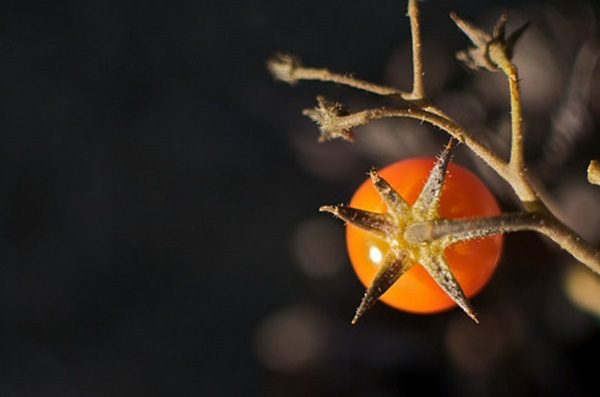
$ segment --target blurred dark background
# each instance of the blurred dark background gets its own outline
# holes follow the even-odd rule
[[[300,113],[320,93],[358,108],[387,102],[346,88],[310,82],[293,87],[272,80],[264,61],[278,50],[298,54],[306,63],[409,89],[410,73],[409,30],[404,1],[258,1],[118,1],[2,2],[0,24],[0,396],[160,396],[164,395],[391,396],[431,392],[446,395],[594,395],[600,349],[598,306],[597,279],[553,245],[531,233],[507,236],[503,260],[489,286],[473,302],[482,319],[478,327],[457,310],[427,317],[403,313],[378,305],[355,327],[348,323],[363,291],[346,260],[342,224],[316,211],[320,204],[346,202],[371,165],[382,165],[408,156],[437,154],[446,137],[440,132],[411,121],[381,121],[357,130],[357,142],[316,144],[317,128]],[[421,4],[428,92],[438,104],[500,153],[507,153],[508,121],[507,92],[501,76],[469,72],[452,55],[469,44],[447,17],[451,10],[474,22],[490,25],[502,9],[511,10],[510,30],[526,19],[533,23],[517,50],[516,61],[522,72],[530,170],[566,221],[594,244],[600,240],[599,189],[586,184],[584,168],[600,151],[597,128],[600,114],[596,5],[583,2],[427,1]],[[456,160],[482,175],[507,210],[519,208],[508,188],[462,147]]]

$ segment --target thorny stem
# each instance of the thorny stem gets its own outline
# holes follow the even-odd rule
[[[351,76],[332,72],[325,68],[317,68],[305,67],[299,60],[292,56],[285,54],[279,54],[267,62],[268,67],[275,77],[294,85],[299,80],[308,80],[328,82],[344,85],[378,95],[385,96],[397,96],[406,99],[410,94],[394,88],[376,84],[355,78]]]
[[[298,68],[294,76],[298,79],[327,81],[344,85],[376,94],[384,96],[402,96],[407,95],[403,92],[396,89],[371,83],[367,81],[356,79],[351,76],[343,75],[331,72],[323,68],[319,69],[315,68]]]
[[[510,100],[511,106],[511,149],[509,166],[515,174],[524,176],[523,134],[522,123],[522,107],[521,103],[518,70],[515,65],[511,62],[504,46],[501,42],[495,41],[489,45],[489,57],[504,73],[507,77],[509,85]],[[517,192],[522,201],[534,201],[537,197],[532,197],[533,191],[527,192]],[[522,197],[526,194],[528,196]]]
[[[600,274],[600,252],[580,237],[576,233],[556,219],[556,218],[538,198],[522,171],[515,173],[513,168],[497,156],[489,149],[476,140],[461,127],[453,121],[418,108],[375,108],[356,112],[346,116],[329,115],[329,128],[350,129],[377,119],[395,117],[411,118],[427,122],[447,132],[472,150],[513,187],[527,211],[539,214],[540,222],[545,226],[537,231],[550,238],[595,272]],[[312,114],[314,119],[318,117]]]
[[[278,79],[289,83],[294,84],[301,80],[307,80],[329,82],[343,85],[381,96],[398,97],[423,109],[445,118],[450,119],[442,110],[432,105],[424,98],[422,66],[420,50],[421,44],[417,35],[416,43],[412,46],[418,50],[413,57],[413,69],[420,71],[412,92],[410,93],[391,87],[384,86],[361,80],[351,76],[333,72],[325,68],[313,68],[304,66],[299,60],[292,56],[285,54],[278,54],[267,62],[267,65],[272,74]]]
[[[600,251],[583,239],[572,230],[557,219],[539,199],[537,194],[527,179],[524,169],[522,114],[522,107],[519,84],[518,69],[511,61],[509,53],[510,47],[496,38],[489,44],[488,54],[491,61],[502,70],[508,78],[511,107],[511,151],[509,164],[510,176],[504,178],[513,188],[527,210],[540,216],[538,225],[533,229],[545,235],[569,252],[577,259],[588,266],[592,270],[600,274]]]
[[[509,63],[508,67],[502,70],[507,74],[508,78],[511,102],[511,124],[512,138],[510,164],[515,170],[521,171],[524,167],[523,144],[522,121],[522,113],[518,75],[518,69],[511,63]]]
[[[320,124],[323,140],[332,137],[348,137],[348,133],[341,132],[377,119],[392,117],[406,117],[429,123],[445,131],[468,147],[512,187],[527,212],[514,218],[510,222],[523,223],[506,231],[515,230],[522,226],[524,230],[534,230],[548,237],[596,273],[600,273],[600,251],[580,237],[572,230],[557,219],[541,201],[525,174],[522,115],[518,70],[511,60],[512,47],[525,26],[518,30],[509,39],[504,39],[504,27],[506,16],[502,17],[493,37],[455,16],[451,15],[457,24],[471,39],[476,47],[469,50],[466,57],[477,67],[493,70],[497,67],[507,76],[511,103],[511,149],[509,162],[505,161],[473,137],[441,110],[429,102],[424,93],[418,0],[408,0],[408,13],[411,25],[413,60],[413,90],[409,93],[330,72],[326,69],[306,68],[289,56],[281,56],[270,61],[269,68],[276,77],[292,84],[301,79],[327,81],[346,85],[380,95],[400,97],[414,106],[403,108],[382,108],[368,109],[345,115],[332,113],[322,107],[304,112]],[[600,167],[596,161],[592,161],[588,169],[589,183],[600,184]]]
[[[477,238],[493,234],[528,230],[533,231],[539,231],[542,229],[541,222],[541,218],[539,214],[526,212],[520,212],[516,213],[506,213],[492,217],[456,218],[458,219],[444,218],[440,218],[432,222],[415,223],[409,226],[405,231],[404,235],[405,239],[415,244],[441,239],[445,239],[449,245],[454,242]]]
[[[410,20],[412,44],[413,70],[413,86],[412,91],[409,95],[409,99],[414,100],[421,100],[425,99],[425,94],[423,78],[424,74],[423,71],[421,49],[420,20],[419,15],[418,0],[409,0],[408,5],[408,15]]]
[[[597,273],[600,273],[600,252],[576,234],[548,212],[521,212],[517,213],[506,213],[495,217],[464,219],[447,219],[441,218],[433,222],[427,222],[412,224],[405,232],[405,238],[414,243],[418,243],[446,238],[448,244],[468,238],[477,238],[492,234],[520,231],[535,231],[545,235],[570,253],[581,262],[587,264],[589,268]]]
[[[422,56],[422,43],[420,29],[420,22],[418,0],[409,0],[407,15],[410,21],[411,31],[412,62],[413,78],[413,87],[411,93],[406,93],[401,97],[406,101],[419,107],[422,109],[447,119],[450,120],[452,119],[440,109],[432,105],[426,97],[424,82],[424,76]]]
[[[517,170],[501,159],[492,151],[467,132],[458,124],[450,118],[444,116],[441,111],[435,113],[425,109],[413,107],[401,108],[387,108],[383,107],[363,110],[343,116],[328,114],[324,117],[318,115],[318,111],[307,109],[304,113],[320,124],[322,130],[325,134],[331,130],[350,130],[354,127],[366,124],[373,120],[394,117],[410,118],[429,123],[448,133],[470,149],[512,186],[519,198],[528,210],[536,210],[543,206],[537,196],[526,177],[523,169]],[[326,117],[327,125],[321,123]]]
[[[546,209],[542,213],[542,218],[539,232],[547,236],[579,261],[587,266],[596,273],[600,275],[600,251],[592,245],[583,239],[571,229],[555,217],[555,216]]]
[[[396,117],[410,118],[429,123],[445,131],[472,150],[499,174],[505,178],[509,178],[508,164],[499,158],[489,149],[465,131],[462,127],[452,120],[419,108],[408,107],[404,108],[387,108],[383,107],[363,110],[343,116],[337,116],[333,124],[340,129],[348,129],[368,123],[373,120]]]

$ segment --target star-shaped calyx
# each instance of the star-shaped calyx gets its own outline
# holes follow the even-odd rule
[[[418,197],[413,205],[408,204],[396,190],[373,169],[370,173],[371,181],[388,209],[386,213],[376,213],[343,205],[323,206],[319,210],[329,212],[341,219],[374,234],[385,241],[390,247],[383,260],[380,267],[363,298],[352,321],[353,325],[406,271],[416,264],[421,264],[442,289],[469,317],[478,322],[476,315],[446,260],[444,250],[451,244],[476,237],[468,233],[436,235],[431,226],[443,219],[438,215],[438,208],[452,149],[456,142],[453,138],[438,157]]]

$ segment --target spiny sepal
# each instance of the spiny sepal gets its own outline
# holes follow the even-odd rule
[[[446,176],[447,168],[450,161],[452,150],[455,146],[456,140],[451,138],[442,152],[438,157],[417,199],[413,205],[412,210],[415,215],[422,217],[422,219],[434,219],[437,215],[437,210],[441,196]]]
[[[402,254],[396,255],[388,253],[384,259],[379,270],[365,293],[356,311],[351,323],[356,324],[363,314],[374,305],[381,295],[383,295],[413,264],[410,262],[405,260],[405,256]]]
[[[318,209],[322,212],[329,212],[341,219],[351,224],[367,231],[385,236],[393,234],[395,231],[395,227],[389,215],[380,213],[371,212],[343,205],[337,205],[333,206],[323,206]]]
[[[479,322],[476,314],[449,266],[442,253],[442,255],[426,258],[430,260],[421,260],[422,265],[442,289],[465,313],[477,323]]]
[[[409,209],[409,204],[404,199],[385,179],[380,176],[374,168],[372,168],[369,174],[372,182],[375,188],[385,204],[386,204],[388,211],[394,216],[398,217],[405,213]]]

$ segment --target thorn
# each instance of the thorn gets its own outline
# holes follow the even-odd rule
[[[451,137],[446,145],[444,150],[450,152],[451,152],[453,148],[457,145],[458,141],[453,137]]]

